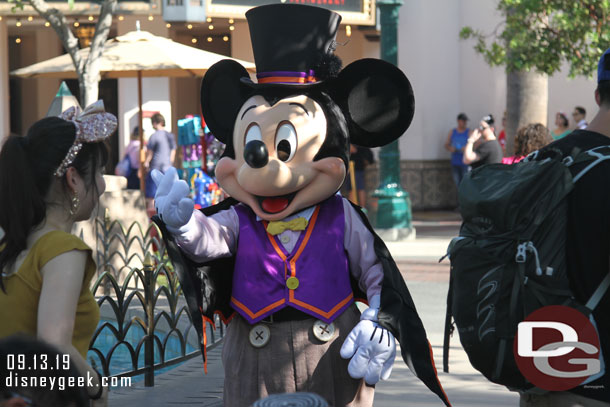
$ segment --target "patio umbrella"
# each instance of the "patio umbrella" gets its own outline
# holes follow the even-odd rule
[[[102,79],[115,78],[138,77],[139,124],[141,153],[139,160],[143,161],[142,100],[142,77],[202,77],[209,67],[221,60],[231,58],[178,43],[166,38],[154,35],[148,32],[139,30],[130,32],[107,41],[100,62],[100,74]],[[77,78],[76,72],[70,55],[65,54],[60,56],[12,71],[10,75],[26,78]],[[234,59],[251,72],[255,72],[255,64],[245,61]],[[84,61],[88,57],[90,48],[84,48],[78,51]],[[140,188],[144,189],[144,180],[142,179]]]

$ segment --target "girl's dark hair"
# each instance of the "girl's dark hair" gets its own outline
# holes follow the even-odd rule
[[[532,152],[538,150],[553,141],[548,129],[542,123],[537,123],[535,124],[530,124],[519,129],[515,138],[515,156],[526,156]]]
[[[32,125],[25,137],[11,136],[6,140],[0,152],[0,225],[6,233],[0,243],[0,288],[4,289],[1,272],[9,269],[14,263],[17,257],[27,246],[27,238],[34,228],[45,220],[47,205],[45,200],[54,179],[54,173],[64,159],[76,136],[76,129],[74,123],[55,117],[49,117],[40,120]],[[75,168],[85,180],[89,179],[87,188],[95,187],[96,169],[105,166],[108,159],[108,151],[104,143],[85,143],[70,166]],[[65,175],[61,181],[67,196],[69,196]]]
[[[557,114],[560,118],[562,121],[564,127],[568,127],[569,125],[569,120],[566,115],[561,112],[558,112]]]

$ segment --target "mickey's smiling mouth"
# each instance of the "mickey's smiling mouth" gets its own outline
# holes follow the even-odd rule
[[[278,213],[286,209],[290,204],[296,195],[298,191],[285,195],[271,197],[259,196],[255,196],[262,210],[267,213],[272,214]]]

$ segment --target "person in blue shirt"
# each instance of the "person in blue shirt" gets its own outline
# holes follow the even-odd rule
[[[148,209],[154,208],[153,201],[156,191],[156,185],[152,179],[151,174],[152,170],[155,169],[165,172],[173,165],[175,159],[176,149],[175,135],[165,130],[165,118],[159,113],[155,113],[151,118],[152,125],[155,131],[150,137],[146,146],[147,151],[144,166],[147,173],[145,195]]]
[[[469,166],[463,163],[463,153],[471,130],[467,127],[468,116],[464,113],[460,113],[457,117],[457,127],[452,129],[449,133],[445,146],[446,149],[451,152],[451,165],[453,178],[457,188],[466,174],[469,170]]]

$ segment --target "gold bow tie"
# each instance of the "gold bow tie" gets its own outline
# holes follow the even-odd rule
[[[288,221],[270,221],[268,224],[266,229],[268,233],[274,236],[280,234],[286,230],[301,231],[306,229],[308,223],[307,219],[302,217],[298,217]]]

